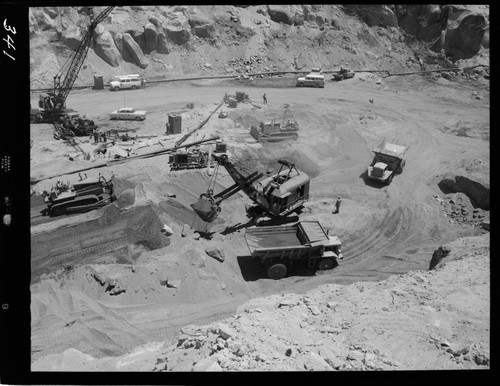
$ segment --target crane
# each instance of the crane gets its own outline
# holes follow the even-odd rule
[[[266,224],[273,221],[282,222],[288,222],[287,216],[301,208],[308,199],[310,180],[308,175],[298,170],[292,162],[281,159],[277,161],[280,166],[278,173],[257,182],[264,174],[256,171],[246,176],[242,174],[226,154],[218,155],[212,153],[212,157],[217,163],[217,167],[220,165],[224,167],[235,183],[226,189],[214,195],[209,185],[207,192],[201,194],[198,201],[191,206],[201,219],[207,222],[213,222],[221,211],[220,203],[240,191],[242,191],[256,204],[248,209],[247,215],[253,219],[256,225],[262,225],[266,216],[271,218]],[[217,172],[213,175],[216,180]]]
[[[111,6],[105,8],[98,16],[94,18],[92,9],[89,7],[89,12],[91,21],[87,31],[84,37],[65,64],[61,68],[59,72],[54,77],[54,81],[53,90],[47,94],[40,96],[39,107],[43,109],[41,119],[46,122],[54,123],[59,121],[60,117],[64,113],[66,100],[74,84],[88,52],[93,33],[99,23],[103,21],[111,12],[115,7]]]

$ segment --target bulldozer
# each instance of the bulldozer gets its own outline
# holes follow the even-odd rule
[[[44,191],[43,194],[45,203],[47,203],[47,208],[43,213],[52,217],[73,213],[80,213],[89,211],[106,205],[116,200],[113,190],[113,180],[106,180],[101,174],[97,181],[80,183],[71,185],[62,184],[58,181],[57,185],[52,188],[50,192]]]
[[[247,216],[257,225],[264,225],[279,224],[298,221],[298,216],[290,216],[300,210],[309,197],[310,178],[307,174],[298,170],[292,162],[281,159],[277,161],[280,167],[277,173],[260,180],[265,175],[256,171],[246,176],[237,167],[226,154],[218,155],[212,154],[213,159],[217,162],[217,166],[223,166],[227,171],[235,183],[221,192],[216,194],[209,188],[206,193],[201,194],[198,201],[190,206],[204,222],[213,222],[218,216],[221,211],[220,203],[242,190],[255,204],[247,208]],[[215,179],[211,182],[215,187]],[[218,176],[216,171],[214,177]]]

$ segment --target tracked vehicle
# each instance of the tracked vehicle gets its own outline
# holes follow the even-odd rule
[[[242,190],[255,204],[247,208],[247,216],[253,220],[256,225],[263,225],[280,224],[286,222],[294,222],[298,220],[298,216],[290,216],[298,211],[309,198],[310,179],[307,174],[299,171],[292,162],[285,160],[278,160],[280,167],[279,172],[261,180],[263,174],[256,171],[247,176],[243,175],[236,165],[225,155],[218,155],[212,154],[218,165],[223,166],[228,172],[235,184],[216,194],[209,188],[206,193],[201,194],[197,203],[191,205],[200,218],[207,222],[213,222],[221,211],[220,205],[224,200]],[[214,177],[218,175],[216,171]]]
[[[49,192],[44,192],[44,200],[47,204],[45,214],[53,217],[73,213],[78,213],[90,211],[102,207],[112,202],[117,199],[113,193],[113,184],[112,180],[107,181],[104,177],[100,176],[98,181],[75,184],[71,186],[57,186]]]

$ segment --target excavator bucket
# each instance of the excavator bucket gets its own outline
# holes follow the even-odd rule
[[[193,209],[203,221],[210,223],[214,221],[218,216],[221,210],[220,206],[219,206],[210,198],[202,195],[197,202],[190,205]]]

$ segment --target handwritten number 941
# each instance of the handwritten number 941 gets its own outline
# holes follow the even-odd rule
[[[13,40],[9,34],[7,34],[7,38],[2,39],[6,42],[9,49],[16,50],[14,45],[14,41]],[[7,19],[4,19],[3,25],[5,30],[8,32],[12,33],[14,35],[16,34],[16,30],[15,28],[8,25],[7,24]],[[15,61],[15,58],[8,53],[4,50],[3,51],[4,55],[8,56],[10,58]]]

